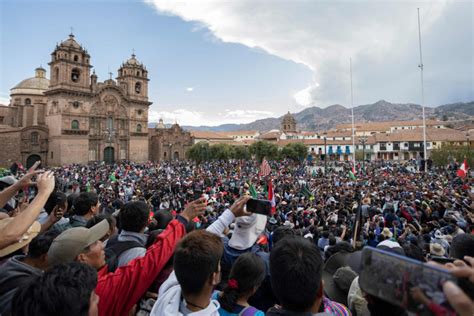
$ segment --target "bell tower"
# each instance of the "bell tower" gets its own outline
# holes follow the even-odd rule
[[[75,36],[71,33],[67,39],[59,44],[51,54],[50,71],[51,76],[50,83],[50,90],[63,89],[88,92],[86,91],[90,91],[90,70],[92,67],[90,64],[90,56],[87,51],[75,40]]]
[[[129,59],[125,62],[122,65],[118,70],[118,75],[117,79],[119,86],[123,88],[130,99],[138,101],[148,101],[148,72],[145,66],[138,61],[134,53],[133,53]]]

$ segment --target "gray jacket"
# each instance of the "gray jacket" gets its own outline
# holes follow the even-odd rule
[[[27,264],[22,261],[25,257],[24,255],[18,255],[7,260],[0,268],[0,315],[7,316],[11,314],[11,301],[18,288],[29,281],[32,277],[41,275],[43,271]]]

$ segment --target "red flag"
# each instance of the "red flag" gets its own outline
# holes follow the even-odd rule
[[[272,179],[270,179],[268,185],[268,199],[271,203],[272,207],[271,210],[271,214],[275,214],[276,210],[276,204],[275,200],[274,191],[272,183]]]
[[[259,176],[263,176],[264,177],[268,176],[271,172],[271,168],[266,159],[264,158],[260,167]]]
[[[459,170],[457,171],[457,175],[462,178],[466,177],[468,169],[467,160],[468,159],[464,159],[464,161],[461,165]]]

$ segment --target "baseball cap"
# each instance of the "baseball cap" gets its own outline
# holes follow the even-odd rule
[[[0,249],[0,257],[3,257],[14,252],[19,249],[30,243],[32,239],[36,237],[39,233],[41,229],[41,226],[39,222],[35,221],[22,236],[18,241],[4,248]],[[0,221],[0,231],[2,230],[10,223],[15,219],[13,218],[6,218]]]
[[[84,251],[84,249],[91,245],[103,237],[109,231],[109,225],[106,219],[90,228],[80,227],[75,227],[67,230],[60,234],[53,242],[48,252],[48,259],[51,266],[56,264],[72,262],[78,255]]]
[[[244,250],[249,248],[254,245],[260,235],[264,230],[266,226],[267,218],[265,215],[255,214],[250,215],[252,216],[246,216],[238,217],[235,222],[235,228],[231,238],[229,241],[229,246],[235,249],[240,250]]]

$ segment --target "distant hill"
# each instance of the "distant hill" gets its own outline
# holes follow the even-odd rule
[[[364,105],[360,105],[354,108],[354,117],[357,122],[369,122],[399,120],[413,120],[422,118],[422,107],[417,104],[405,104],[391,103],[385,100],[381,100],[375,103]],[[338,104],[323,108],[313,106],[293,114],[298,124],[298,130],[317,131],[332,128],[337,124],[347,123],[351,123],[351,109]],[[426,118],[433,118],[441,120],[462,120],[474,117],[474,101],[466,103],[457,103],[442,105],[435,107],[425,107]],[[280,124],[282,117],[261,119],[247,124],[227,124],[216,126],[183,126],[183,128],[190,130],[217,131],[215,132],[242,130],[251,130],[266,131],[280,128]],[[151,123],[150,126],[154,127],[156,123]]]

